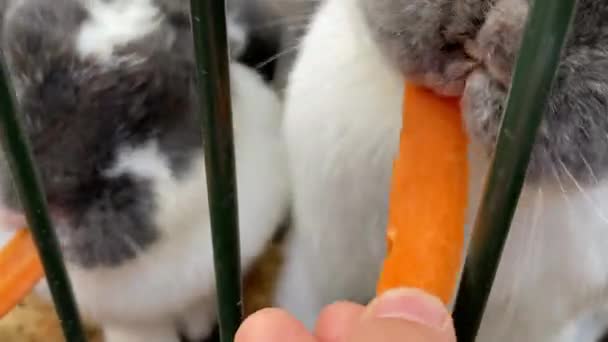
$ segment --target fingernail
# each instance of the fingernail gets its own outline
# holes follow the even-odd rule
[[[446,327],[449,318],[449,314],[446,308],[440,300],[419,290],[413,289],[397,289],[388,291],[372,302],[368,308],[370,315],[377,318],[392,318],[401,319],[422,324],[437,329],[442,329]]]

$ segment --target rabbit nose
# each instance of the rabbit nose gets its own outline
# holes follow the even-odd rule
[[[15,211],[11,209],[0,207],[0,230],[14,230],[27,227],[27,221],[25,217],[21,212]]]

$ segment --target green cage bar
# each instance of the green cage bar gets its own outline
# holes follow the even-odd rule
[[[6,66],[3,62],[0,71],[0,134],[3,146],[6,151],[10,171],[19,194],[20,201],[26,214],[29,226],[45,271],[46,277],[61,324],[66,341],[71,342],[82,342],[86,340],[76,304],[58,243],[48,213],[46,199],[39,180],[28,142],[21,128],[15,107],[16,102],[12,85],[8,77]]]
[[[197,64],[197,75],[201,108],[209,204],[214,254],[215,271],[218,299],[218,315],[220,331],[221,342],[231,342],[243,318],[242,285],[240,262],[240,245],[238,224],[237,193],[230,92],[230,83],[227,34],[226,27],[226,5],[224,0],[191,0],[191,16]]]
[[[517,62],[493,161],[480,207],[476,219],[473,233],[454,310],[454,320],[459,342],[474,341],[482,320],[484,309],[491,290],[497,268],[519,198],[537,131],[539,127],[569,29],[576,10],[576,0],[537,0],[533,2]]]

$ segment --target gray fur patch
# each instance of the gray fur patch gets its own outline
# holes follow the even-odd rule
[[[424,0],[360,0],[373,33],[379,46],[389,59],[398,65],[406,76],[447,95],[464,95],[463,106],[468,129],[472,137],[487,147],[488,153],[493,152],[514,64],[527,15],[528,0],[446,0],[429,2]],[[592,184],[608,175],[608,2],[601,0],[581,0],[570,37],[559,68],[539,135],[533,153],[528,175],[528,182],[543,180],[575,181],[581,184]],[[471,61],[475,61],[473,67],[466,68]]]
[[[123,176],[106,180],[107,184],[101,184],[88,190],[89,196],[95,199],[83,204],[83,208],[72,207],[70,211],[79,213],[71,216],[67,225],[63,225],[60,221],[55,228],[63,243],[62,248],[66,259],[85,268],[119,266],[124,262],[132,259],[160,238],[158,230],[153,226],[150,215],[156,211],[153,193],[151,191],[151,185],[145,181],[128,176]]]
[[[558,70],[534,149],[528,171],[528,183],[543,180],[565,182],[575,182],[581,185],[592,185],[605,178],[608,172],[608,2],[595,0],[581,0],[579,4],[578,13]],[[484,35],[496,39],[482,48],[482,54],[491,57],[487,61],[492,91],[481,95],[479,87],[470,79],[472,93],[465,92],[466,103],[465,112],[470,123],[483,117],[474,127],[469,123],[470,133],[488,146],[489,154],[494,149],[498,127],[500,123],[507,94],[506,87],[509,83],[519,43],[524,27],[522,18],[512,17],[510,27],[511,31],[505,35],[505,22],[488,22],[489,26],[481,30],[503,31],[503,35],[491,34]],[[492,115],[479,115],[482,111]],[[504,0],[511,3],[515,0]]]

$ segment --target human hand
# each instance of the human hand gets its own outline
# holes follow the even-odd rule
[[[418,290],[400,289],[388,292],[372,301],[367,307],[349,302],[341,302],[327,306],[320,315],[314,333],[309,332],[303,325],[287,312],[277,309],[264,309],[252,315],[243,323],[236,336],[236,342],[398,342],[455,342],[456,338],[451,318],[446,308],[438,299]]]

